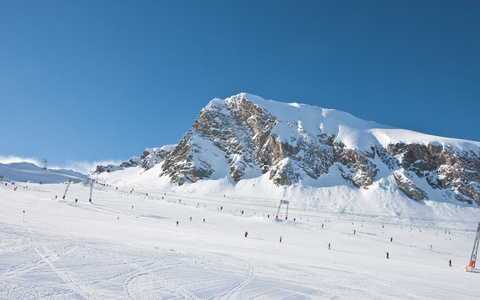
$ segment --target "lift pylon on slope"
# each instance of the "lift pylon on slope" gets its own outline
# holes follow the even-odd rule
[[[94,181],[92,179],[90,182],[90,196],[89,201],[91,204],[92,200],[92,194]]]
[[[480,240],[480,223],[479,221],[478,225],[475,242],[474,241],[474,246],[472,252],[471,258],[467,267],[465,267],[465,270],[468,271],[473,271],[473,270],[475,267],[476,260],[479,246]]]
[[[281,200],[277,211],[276,216],[275,218],[278,219],[278,218],[282,204],[285,204],[286,205],[286,209],[285,220],[287,220],[288,216],[289,201],[285,200]]]
[[[73,180],[69,180],[67,184],[67,187],[66,188],[62,199],[65,199],[67,192],[72,181]]]

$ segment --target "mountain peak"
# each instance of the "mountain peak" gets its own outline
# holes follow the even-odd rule
[[[278,186],[306,185],[318,187],[331,186],[333,177],[337,185],[345,185],[366,190],[380,186],[395,193],[401,192],[412,200],[421,201],[433,198],[454,199],[464,202],[480,204],[480,143],[432,136],[359,119],[346,112],[297,103],[285,103],[269,100],[247,93],[239,93],[223,100],[214,99],[200,112],[192,126],[176,145],[165,150],[158,156],[149,152],[149,164],[136,160],[131,165],[142,166],[161,165],[162,175],[181,185],[206,180],[229,178],[236,182],[243,180],[263,177]]]

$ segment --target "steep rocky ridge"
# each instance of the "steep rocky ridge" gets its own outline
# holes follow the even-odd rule
[[[111,164],[106,166],[98,165],[95,172],[99,173],[106,172],[111,172],[121,170],[127,168],[139,166],[146,170],[152,168],[155,164],[163,162],[165,158],[173,149],[175,145],[168,145],[163,147],[151,148],[146,148],[142,153],[141,157],[134,156],[128,160],[118,165],[113,165]]]

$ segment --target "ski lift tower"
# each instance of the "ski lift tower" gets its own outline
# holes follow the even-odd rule
[[[278,219],[278,218],[282,204],[285,204],[286,206],[285,220],[287,220],[288,216],[289,201],[285,200],[281,200],[277,211],[276,216],[275,218]]]
[[[65,199],[68,189],[72,181],[73,180],[69,180],[67,184],[67,187],[66,188],[62,199]]]
[[[465,270],[468,271],[473,271],[473,270],[475,267],[476,260],[479,246],[480,240],[480,221],[478,224],[475,242],[474,241],[474,246],[472,251],[471,258],[467,267],[465,267]]]
[[[90,195],[89,202],[92,203],[92,194],[94,181],[92,179],[90,182]]]
[[[46,163],[48,162],[45,158],[43,161],[44,165],[43,169],[46,170],[47,170]]]
[[[96,180],[91,179],[90,182],[90,195],[89,202],[92,203],[92,195],[93,187],[94,183],[98,183],[98,172],[97,175]],[[92,174],[93,176],[93,173]]]

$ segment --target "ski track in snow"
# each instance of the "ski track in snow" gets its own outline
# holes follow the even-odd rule
[[[67,272],[61,269],[56,267],[53,263],[59,257],[53,253],[46,247],[42,245],[42,249],[45,254],[36,248],[34,249],[37,254],[41,257],[42,261],[49,265],[52,270],[64,281],[71,290],[77,293],[87,300],[90,296],[82,286],[74,280],[72,278]],[[65,255],[69,253],[64,253]],[[72,247],[72,249],[74,248],[76,247]]]
[[[247,261],[243,261],[248,267],[247,274],[245,278],[215,298],[218,299],[229,299],[233,297],[238,293],[240,292],[242,288],[244,288],[247,284],[251,282],[253,278],[253,266],[249,263]]]
[[[143,297],[135,297],[136,294],[130,286],[133,281],[142,279],[142,277],[146,277],[148,276],[152,278],[158,288],[166,289],[173,294],[176,298],[189,299],[198,299],[193,293],[186,289],[160,276],[155,272],[146,268],[149,266],[144,266],[136,264],[131,263],[127,263],[133,266],[135,271],[131,276],[126,279],[124,285],[124,289],[130,300],[131,299],[140,299]],[[142,287],[139,288],[142,289]]]
[[[55,261],[66,255],[75,249],[75,247],[70,247],[66,249],[60,253],[51,253],[44,245],[43,249],[46,254],[41,254],[37,248],[34,248],[35,252],[40,256],[40,258],[25,264],[8,269],[3,274],[6,278],[18,276],[31,272],[47,264],[51,265]]]

